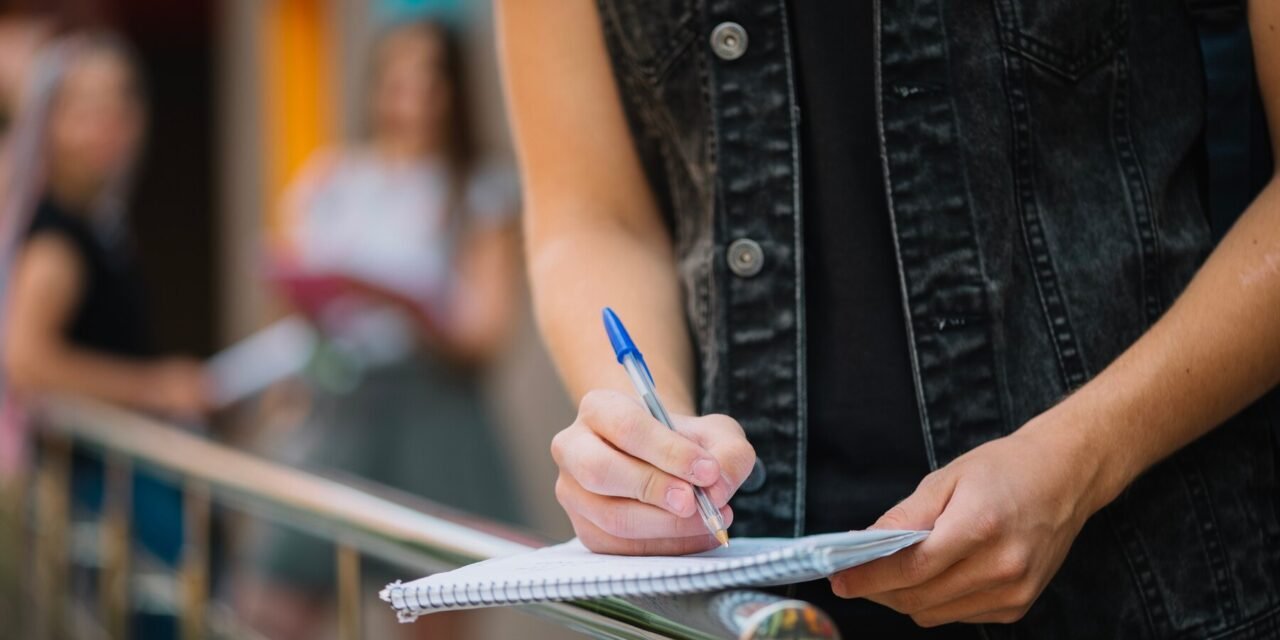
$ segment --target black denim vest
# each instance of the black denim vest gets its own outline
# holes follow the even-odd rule
[[[935,467],[984,442],[1009,433],[1095,375],[1151,325],[1185,286],[1212,247],[1197,165],[1203,121],[1203,73],[1192,22],[1179,0],[886,0],[877,3],[877,94],[885,184],[893,224],[920,414],[930,463]],[[785,0],[598,0],[608,48],[639,153],[675,239],[690,331],[698,354],[700,410],[728,413],[741,421],[764,464],[764,482],[745,487],[733,502],[741,535],[799,535],[804,521],[806,422],[803,244],[796,100]],[[987,637],[1156,638],[1280,637],[1280,490],[1274,404],[1260,403],[1148,472],[1086,525],[1062,568],[1022,623],[984,629]]]

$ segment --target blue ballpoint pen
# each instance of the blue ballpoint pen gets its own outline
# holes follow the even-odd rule
[[[654,381],[641,353],[632,340],[621,321],[611,308],[606,307],[603,311],[603,320],[608,337],[619,363],[623,365],[632,383],[653,417],[671,430],[675,429],[667,412],[658,397]],[[694,493],[699,513],[709,532],[724,546],[729,546],[729,538],[722,516],[701,487],[693,486]]]

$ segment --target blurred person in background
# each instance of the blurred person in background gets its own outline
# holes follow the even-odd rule
[[[514,226],[518,190],[512,173],[479,166],[472,136],[460,44],[451,29],[438,22],[415,21],[393,26],[376,42],[368,107],[368,141],[352,148],[318,153],[303,171],[284,199],[290,230],[282,258],[291,302],[360,365],[360,380],[349,392],[314,391],[311,418],[285,440],[282,456],[290,463],[358,476],[475,514],[513,523],[521,519],[493,423],[482,396],[478,373],[502,346],[516,309],[514,287],[519,259]],[[333,548],[325,541],[283,528],[254,543],[255,575],[239,597],[251,625],[272,638],[313,637],[334,582]],[[459,637],[458,616],[439,616],[406,629],[433,637]],[[341,294],[315,283],[336,277],[346,283]]]
[[[0,320],[4,391],[3,455],[12,464],[24,447],[22,401],[44,393],[71,393],[183,420],[196,419],[208,409],[207,385],[201,364],[188,358],[156,358],[149,343],[141,279],[126,231],[125,198],[134,164],[143,141],[147,118],[141,75],[130,48],[108,32],[66,35],[50,43],[37,59],[10,142],[13,159],[0,215],[0,248],[3,313]],[[133,481],[133,532],[146,556],[170,567],[176,566],[181,548],[181,495],[175,487],[140,472]],[[76,509],[99,512],[103,502],[103,474],[100,459],[77,453],[73,460],[73,492]],[[152,638],[171,637],[174,627],[169,616],[141,616],[132,624],[136,636]]]

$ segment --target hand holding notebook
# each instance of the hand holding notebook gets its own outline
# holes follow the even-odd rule
[[[397,611],[400,621],[413,621],[418,615],[449,610],[623,596],[678,594],[730,588],[789,584],[822,578],[894,553],[926,538],[927,531],[865,530],[816,535],[800,538],[735,538],[731,546],[689,556],[617,556],[591,553],[577,540],[513,556],[492,559],[410,582],[389,584],[379,595]]]

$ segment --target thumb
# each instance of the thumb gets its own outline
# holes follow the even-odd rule
[[[946,506],[954,491],[956,482],[952,474],[945,474],[940,470],[925,477],[912,494],[887,511],[869,529],[929,530],[933,528],[935,522]]]

